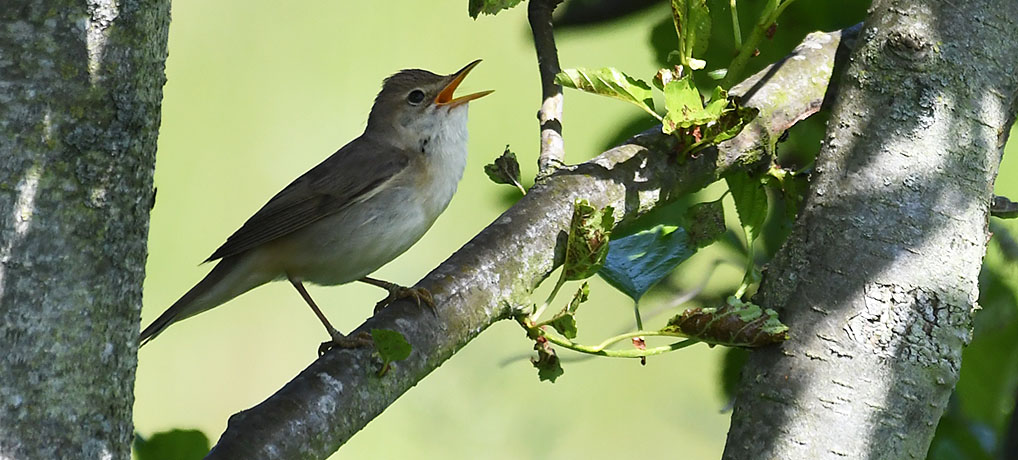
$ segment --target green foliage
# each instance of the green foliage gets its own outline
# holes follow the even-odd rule
[[[718,118],[728,102],[722,96],[722,90],[718,87],[712,96],[711,100],[705,107],[699,91],[693,84],[692,77],[688,75],[680,79],[671,81],[664,85],[665,104],[667,109],[667,114],[664,120],[662,130],[668,135],[681,128],[689,128],[694,126],[703,125]]]
[[[633,104],[655,117],[660,118],[654,110],[652,91],[649,85],[643,81],[629,76],[615,68],[608,67],[599,69],[590,69],[580,68],[564,70],[556,76],[556,83],[586,92],[614,98]]]
[[[157,433],[146,439],[137,434],[133,444],[134,455],[137,460],[195,460],[204,458],[210,449],[210,442],[204,433],[198,430],[187,430],[176,429]]]
[[[751,245],[760,234],[767,215],[767,196],[762,183],[758,180],[750,177],[747,173],[740,171],[728,175],[725,179],[732,194],[738,216],[747,241],[747,245]]]
[[[674,268],[694,254],[697,248],[695,244],[691,244],[687,231],[680,227],[659,225],[651,229],[611,241],[605,264],[598,273],[607,282],[637,302],[647,291],[670,273]]]
[[[570,302],[557,314],[546,323],[551,326],[560,334],[569,339],[575,339],[577,334],[577,330],[575,318],[575,314],[581,303],[587,301],[589,294],[589,284],[585,281],[574,295]]]
[[[495,15],[496,14],[503,10],[509,9],[519,4],[523,0],[469,0],[468,8],[468,12],[471,17],[475,19],[481,14]]]
[[[759,347],[781,342],[788,339],[788,327],[781,323],[775,311],[770,309],[764,309],[754,304],[742,301],[733,295],[722,307],[710,307],[690,309],[672,318],[662,332],[680,333],[708,344],[750,348]]]
[[[527,192],[521,183],[521,175],[519,163],[515,154],[510,150],[509,145],[506,145],[504,152],[491,163],[484,166],[484,171],[491,181],[497,184],[501,184],[514,185],[524,196]]]
[[[614,222],[613,209],[610,205],[602,209],[596,209],[585,200],[576,200],[568,237],[562,275],[562,280],[580,280],[588,278],[599,271],[604,262],[609,248],[608,244]]]
[[[372,329],[370,333],[374,341],[376,350],[383,362],[383,366],[378,373],[380,377],[387,372],[392,362],[403,360],[409,357],[412,350],[411,346],[402,334],[396,331],[384,329]]]
[[[693,55],[702,55],[707,49],[711,33],[711,21],[710,12],[705,0],[671,0],[671,6],[673,22],[678,40],[678,55],[681,65],[691,70],[698,70],[704,68],[705,61],[694,59]]]
[[[695,204],[687,209],[685,213],[686,227],[691,244],[699,248],[705,247],[711,244],[726,232],[726,226],[724,218],[724,209],[720,199],[714,201]]]

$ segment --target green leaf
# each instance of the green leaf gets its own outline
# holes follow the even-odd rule
[[[506,145],[504,152],[490,164],[484,166],[484,171],[491,181],[497,184],[501,184],[514,185],[522,190],[520,168],[519,163],[514,152],[510,150],[509,145]]]
[[[547,341],[538,341],[534,347],[538,354],[537,358],[531,358],[531,362],[538,371],[540,381],[549,381],[554,383],[556,379],[564,373],[559,359],[555,351]]]
[[[688,208],[685,214],[690,244],[699,248],[702,248],[712,243],[722,236],[727,229],[724,218],[724,210],[721,199],[709,202],[699,203]]]
[[[518,4],[523,0],[469,0],[468,9],[469,14],[472,18],[476,19],[480,13],[491,15],[494,15],[503,10],[510,9]]]
[[[614,68],[609,67],[598,69],[587,69],[583,68],[567,69],[555,76],[557,84],[587,92],[616,98],[633,104],[657,118],[660,118],[654,110],[652,92],[650,86],[644,81],[633,78]]]
[[[670,333],[679,333],[709,344],[750,348],[760,347],[780,342],[788,339],[788,327],[781,323],[775,311],[770,309],[765,310],[754,304],[742,301],[732,295],[722,307],[710,307],[689,309],[671,319],[662,331]]]
[[[767,213],[767,198],[765,189],[760,181],[751,177],[745,172],[740,171],[727,175],[725,178],[733,197],[738,215],[747,240],[747,245],[751,246],[762,230]]]
[[[207,455],[210,448],[209,439],[200,430],[187,430],[176,429],[157,433],[146,439],[136,434],[133,445],[136,460],[181,460],[202,459]]]
[[[713,120],[704,110],[701,95],[692,80],[691,76],[687,75],[681,79],[669,81],[664,87],[665,102],[667,113],[663,121],[662,131],[668,135],[680,128],[688,128],[695,125],[701,125]]]
[[[692,59],[694,55],[701,56],[706,52],[711,32],[711,20],[709,10],[705,0],[672,0],[671,5],[673,16],[673,22],[679,42],[679,51],[682,57],[682,64],[696,70],[703,67],[703,61]]]
[[[580,305],[582,303],[587,301],[589,296],[589,283],[584,282],[574,295],[570,302],[567,306],[566,310],[570,313],[575,313]]]
[[[574,315],[581,303],[587,301],[589,294],[589,283],[584,282],[574,295],[568,304],[547,323],[551,326],[559,333],[569,339],[575,339],[577,334],[577,329]]]
[[[714,123],[707,125],[703,133],[703,137],[710,140],[714,145],[734,137],[739,134],[744,127],[758,115],[759,111],[755,108],[740,106],[732,99]]]
[[[568,237],[562,275],[564,280],[579,280],[588,278],[597,272],[604,263],[612,227],[614,223],[613,208],[609,206],[599,210],[590,205],[586,200],[576,200]]]
[[[412,348],[403,335],[396,331],[384,329],[372,329],[370,333],[375,343],[375,347],[384,363],[389,363],[406,359],[410,355]]]
[[[694,254],[698,248],[690,243],[687,231],[680,227],[659,225],[653,228],[611,241],[605,263],[599,272],[600,276],[612,285],[636,301],[640,298],[654,285],[664,278],[679,264]]]
[[[548,324],[554,328],[560,334],[569,339],[575,339],[577,335],[577,329],[575,319],[572,314],[567,313],[565,314],[558,314],[550,320]]]

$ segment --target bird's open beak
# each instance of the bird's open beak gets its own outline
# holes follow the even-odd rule
[[[450,108],[467,103],[472,100],[480,98],[493,92],[493,90],[483,91],[455,98],[453,98],[454,91],[472,69],[482,61],[479,59],[470,63],[454,74],[453,78],[439,93],[435,98],[434,103],[439,106],[446,106]]]

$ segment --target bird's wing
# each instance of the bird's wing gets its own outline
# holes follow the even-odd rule
[[[235,255],[288,234],[373,196],[390,180],[406,168],[410,161],[409,153],[362,136],[349,143],[324,161],[295,180],[271,199],[205,261],[206,262]]]

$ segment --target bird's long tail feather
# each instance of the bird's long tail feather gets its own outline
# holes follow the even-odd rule
[[[258,279],[240,266],[247,262],[238,257],[230,257],[220,261],[207,275],[142,331],[139,337],[140,344],[139,348],[150,341],[172,324],[215,307],[255,287],[269,281],[269,279]]]

